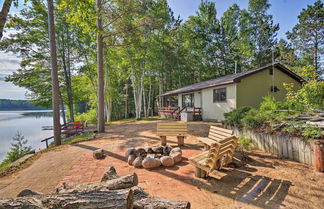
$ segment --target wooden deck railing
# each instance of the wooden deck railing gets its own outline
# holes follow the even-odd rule
[[[181,116],[181,112],[186,111],[192,111],[193,113],[193,120],[197,121],[202,120],[202,108],[196,107],[184,107],[180,109],[180,107],[160,107],[158,111],[159,116],[162,117],[169,118],[175,120],[179,120],[181,119],[180,114]]]

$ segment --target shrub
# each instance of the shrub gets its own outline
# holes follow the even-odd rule
[[[226,113],[224,114],[225,118],[224,124],[226,125],[240,127],[242,126],[242,121],[241,121],[252,108],[250,107],[240,107],[228,113]]]
[[[242,123],[244,127],[249,128],[251,129],[256,128],[260,126],[263,120],[262,115],[257,114],[259,113],[258,110],[254,109],[251,109],[242,120]]]
[[[28,140],[24,138],[24,136],[18,131],[14,137],[13,138],[13,143],[10,144],[12,145],[11,147],[9,152],[8,152],[6,157],[2,164],[8,164],[17,160],[30,152],[31,152],[32,148],[30,146],[26,146],[28,142]]]
[[[251,149],[250,145],[252,142],[253,141],[249,138],[245,138],[244,136],[241,136],[239,139],[239,140],[242,145],[244,149],[249,150]]]
[[[302,132],[302,136],[304,136],[311,139],[321,138],[324,134],[324,130],[323,132],[320,128],[314,126],[308,125],[304,128],[303,128]]]
[[[91,108],[88,112],[79,114],[76,115],[75,118],[76,121],[81,121],[83,124],[86,120],[88,123],[95,124],[97,123],[97,111],[94,107],[92,110]]]

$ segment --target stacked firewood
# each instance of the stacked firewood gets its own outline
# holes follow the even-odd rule
[[[299,113],[299,115],[293,116],[288,118],[289,121],[302,121],[306,124],[312,125],[320,128],[324,129],[324,111],[320,110],[313,110],[313,112],[306,112],[291,110],[276,110],[276,112],[282,112],[295,113]],[[286,125],[285,124],[285,123],[280,124],[280,126]],[[278,127],[278,124],[277,125]]]
[[[70,186],[64,183],[57,189],[55,194],[45,194],[27,189],[20,192],[17,196],[17,198],[9,199],[0,199],[0,208],[12,209],[23,208],[29,209],[33,208],[60,208],[64,209],[79,208],[96,208],[119,209],[146,209],[144,208],[161,209],[163,208],[168,209],[189,209],[191,204],[187,201],[171,201],[154,197],[146,193],[139,187],[137,187],[138,179],[136,172],[125,176],[118,176],[114,167],[110,167],[104,175],[100,183],[94,184],[81,184]]]

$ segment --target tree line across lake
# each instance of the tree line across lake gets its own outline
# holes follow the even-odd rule
[[[0,99],[0,111],[6,111],[23,110],[47,110],[50,108],[46,108],[33,105],[33,104],[26,100],[16,100],[4,99]]]
[[[157,96],[167,91],[198,82],[234,73],[250,70],[271,63],[273,51],[275,60],[281,62],[308,81],[322,85],[323,66],[320,61],[323,54],[324,26],[324,4],[319,0],[303,9],[298,17],[298,22],[292,30],[287,32],[287,39],[278,39],[277,35],[280,25],[274,22],[273,17],[269,12],[270,4],[268,0],[249,0],[248,9],[242,9],[235,3],[225,11],[221,17],[217,18],[217,5],[210,1],[201,1],[196,14],[184,21],[179,17],[175,17],[166,0],[110,0],[106,1],[96,0],[97,6],[93,0],[80,1],[76,0],[54,0],[54,11],[61,108],[64,105],[68,107],[70,120],[86,120],[96,123],[98,102],[97,93],[101,87],[97,83],[98,76],[103,76],[105,117],[107,121],[136,116],[136,118],[153,115],[158,102],[163,103],[162,99],[156,100]],[[5,79],[32,92],[27,96],[36,106],[51,107],[51,69],[48,30],[48,12],[45,0],[30,0],[26,7],[17,14],[9,17],[6,28],[18,31],[2,39],[0,49],[19,54],[21,61],[19,70]],[[98,74],[97,61],[103,59],[104,74]],[[103,42],[103,54],[98,54],[97,47],[98,40]],[[98,26],[98,17],[102,20]]]

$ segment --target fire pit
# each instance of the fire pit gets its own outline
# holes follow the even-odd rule
[[[126,159],[129,165],[131,165],[137,168],[143,167],[147,169],[154,168],[162,166],[169,167],[174,165],[182,160],[182,152],[180,148],[178,147],[173,148],[170,146],[157,146],[157,147],[135,148],[131,148],[126,151],[125,154]]]

